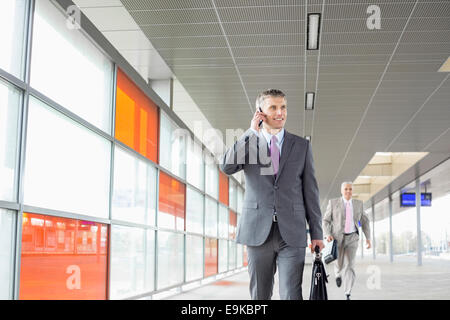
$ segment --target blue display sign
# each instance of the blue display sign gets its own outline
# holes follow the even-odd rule
[[[416,205],[415,197],[415,193],[402,193],[400,199],[401,203],[400,204],[401,207],[415,207]],[[421,193],[421,206],[431,206],[432,198],[432,194],[430,193]]]

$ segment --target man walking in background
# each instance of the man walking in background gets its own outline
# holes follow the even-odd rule
[[[281,299],[302,300],[302,280],[307,240],[306,220],[308,222],[312,243],[312,251],[316,245],[323,249],[322,217],[319,204],[319,193],[315,177],[311,147],[309,141],[286,131],[284,127],[287,116],[287,101],[284,93],[275,89],[270,89],[261,93],[256,100],[256,110],[249,128],[239,140],[224,154],[220,167],[223,172],[230,175],[244,169],[246,185],[243,207],[243,213],[239,221],[236,238],[237,242],[248,246],[248,267],[250,278],[250,292],[252,300],[271,299],[275,272],[279,269],[279,290]]]
[[[347,300],[350,300],[351,291],[354,283],[356,274],[354,269],[356,253],[358,247],[359,239],[358,222],[360,222],[366,238],[367,249],[371,248],[369,218],[364,214],[363,203],[361,200],[352,199],[352,182],[344,182],[341,186],[341,191],[342,197],[329,200],[327,208],[324,217],[323,225],[326,238],[328,242],[336,240],[338,245],[338,258],[335,262],[334,269],[338,288],[344,282],[344,289]]]

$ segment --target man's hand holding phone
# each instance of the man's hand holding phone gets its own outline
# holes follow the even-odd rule
[[[251,121],[251,128],[259,132],[260,129],[263,121],[266,121],[266,116],[259,107],[258,110],[256,110],[254,115]]]

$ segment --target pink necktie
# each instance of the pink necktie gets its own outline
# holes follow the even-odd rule
[[[279,166],[280,154],[279,149],[277,145],[277,138],[274,134],[271,139],[270,150],[271,154],[271,158],[274,172],[275,177],[276,176],[278,172]]]
[[[351,214],[351,210],[349,200],[346,205],[346,215],[345,224],[345,228],[344,232],[346,233],[350,233],[351,227],[351,221],[352,219]]]

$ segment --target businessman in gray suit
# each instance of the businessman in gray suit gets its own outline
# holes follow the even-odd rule
[[[261,93],[256,100],[256,110],[249,128],[243,135],[223,156],[220,167],[223,172],[230,175],[244,169],[246,187],[243,206],[243,212],[238,224],[236,241],[248,246],[248,269],[250,277],[250,292],[252,300],[267,300],[272,298],[274,275],[278,265],[279,277],[279,291],[281,299],[298,300],[302,299],[302,281],[307,241],[307,229],[306,222],[308,222],[312,245],[311,252],[317,244],[322,251],[323,246],[322,217],[319,205],[319,193],[314,171],[312,152],[309,141],[286,131],[284,127],[287,116],[287,101],[284,93],[276,89],[268,89]],[[262,120],[262,127],[258,126]]]
[[[350,300],[351,291],[355,280],[356,274],[354,269],[356,253],[358,246],[359,235],[358,224],[360,224],[365,235],[367,248],[371,248],[369,219],[364,212],[362,200],[352,199],[352,182],[343,182],[341,185],[341,191],[342,197],[330,199],[325,213],[323,223],[325,236],[328,242],[335,240],[337,241],[338,255],[334,270],[336,278],[336,283],[339,288],[344,281],[344,289],[347,300]]]

